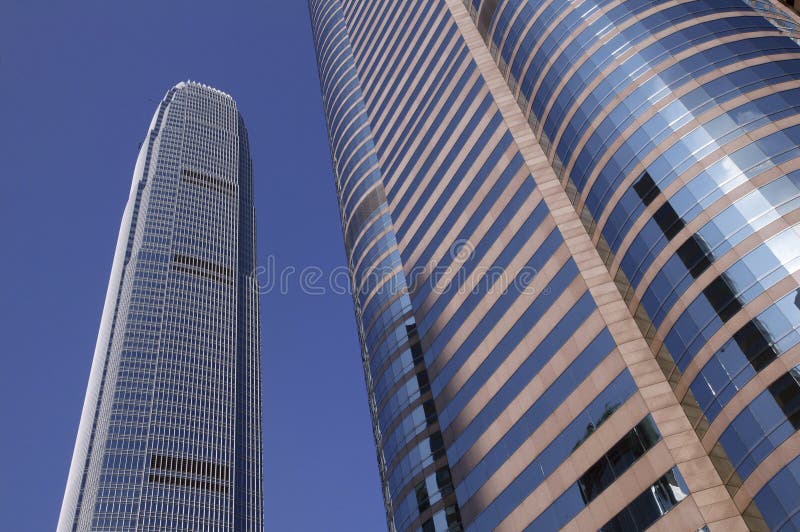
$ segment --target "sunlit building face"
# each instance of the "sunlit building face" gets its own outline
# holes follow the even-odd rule
[[[57,530],[262,530],[261,409],[259,309],[255,269],[255,237],[252,172],[246,128],[231,96],[200,83],[184,82],[169,90],[157,109],[139,152],[128,202],[123,218],[76,445]]]
[[[800,49],[795,15],[777,4],[736,0],[655,1],[477,0],[309,0],[315,44],[389,528],[400,530],[598,530],[744,528],[759,530],[800,527],[800,290]]]

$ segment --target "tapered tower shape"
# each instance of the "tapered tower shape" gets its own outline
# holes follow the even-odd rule
[[[57,530],[262,530],[261,412],[259,301],[254,271],[256,259],[252,169],[246,128],[231,96],[200,83],[183,82],[170,89],[156,111],[136,162],[130,195],[121,226],[79,430]]]
[[[795,13],[767,0],[309,0],[319,72],[389,527],[399,530],[672,530],[800,529],[800,171],[800,50]]]

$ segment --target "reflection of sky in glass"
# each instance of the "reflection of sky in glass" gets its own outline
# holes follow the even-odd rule
[[[770,340],[776,344],[782,352],[796,344],[798,333],[797,328],[800,327],[800,306],[797,305],[797,298],[800,298],[800,289],[784,297],[774,305],[765,310],[759,317],[757,321],[763,328],[766,332]]]
[[[796,262],[800,253],[800,223],[767,241],[767,245],[777,259],[789,269],[789,265],[793,262]]]
[[[778,282],[785,277],[800,269],[800,225],[784,230],[750,252],[726,271],[725,276],[733,292],[742,303],[748,303],[764,291]]]
[[[670,484],[670,488],[675,499],[675,500],[679,502],[686,498],[687,494],[681,487],[675,484]]]

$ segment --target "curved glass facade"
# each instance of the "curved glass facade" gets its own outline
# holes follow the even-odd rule
[[[786,7],[782,7],[781,4],[794,7],[795,13],[800,12],[800,3],[794,6],[796,0],[786,0],[784,3],[777,0],[742,0],[761,13],[768,20],[774,25],[786,33],[797,42],[800,42],[800,18],[796,15],[791,14]]]
[[[496,2],[483,35],[504,77],[621,290],[642,331],[661,361],[691,420],[740,510],[744,512],[764,480],[750,480],[754,470],[772,471],[773,461],[800,454],[797,442],[778,458],[773,452],[795,435],[800,391],[795,377],[798,360],[800,227],[798,194],[800,141],[800,48],[791,39],[795,17],[767,2],[713,1],[533,2],[512,0]],[[749,509],[750,527],[772,526],[780,519],[758,505]]]
[[[261,410],[259,304],[257,285],[252,170],[246,129],[231,96],[201,84],[185,81],[169,91],[159,105],[139,153],[129,199],[122,222],[79,431],[57,530],[262,530]]]
[[[787,25],[793,14],[738,0],[713,1],[475,0],[310,0],[325,109],[390,526],[403,530],[621,529],[653,525],[689,530],[720,524],[763,530],[792,516],[773,514],[756,497],[800,450],[796,427],[800,397],[795,368],[800,364],[800,177],[800,50]]]
[[[338,2],[313,2],[309,4],[318,56],[319,73],[328,127],[346,251],[362,350],[362,359],[368,391],[389,529],[404,529],[412,523],[429,528],[456,525],[460,520],[436,409],[430,389],[430,381],[413,312],[382,177],[383,173],[376,154],[372,130],[366,112],[342,10]]]

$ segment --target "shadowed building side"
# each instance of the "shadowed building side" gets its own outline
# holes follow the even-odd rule
[[[318,66],[328,128],[345,246],[362,351],[362,357],[389,531],[415,520],[426,529],[460,522],[459,515],[428,374],[410,301],[408,282],[402,268],[390,211],[361,92],[358,85],[342,13],[336,3],[310,3],[315,42],[318,50]],[[415,447],[413,457],[400,459],[397,451],[407,445],[412,439]]]

